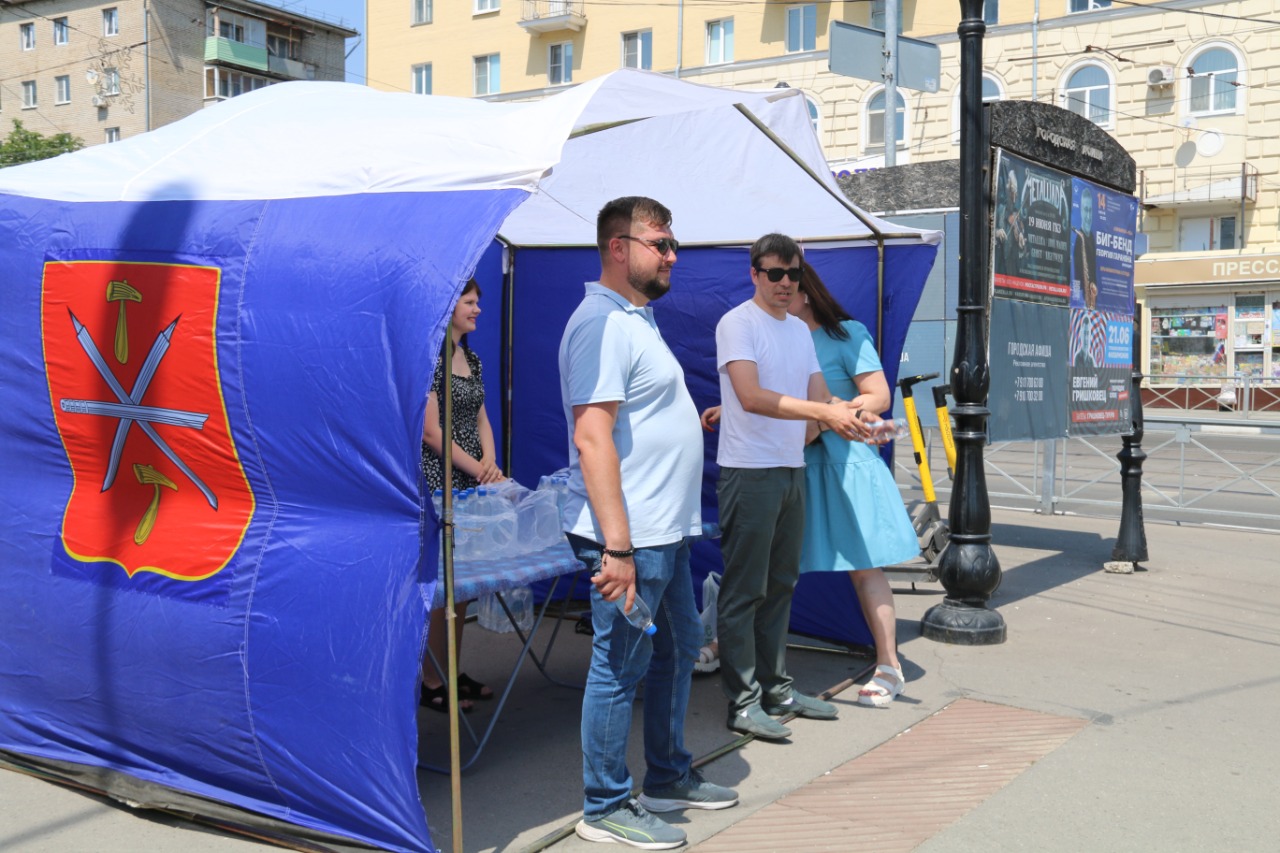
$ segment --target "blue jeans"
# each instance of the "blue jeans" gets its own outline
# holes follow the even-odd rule
[[[684,782],[689,773],[693,756],[684,748],[683,733],[694,665],[702,638],[702,627],[694,601],[687,540],[668,545],[636,549],[635,558],[637,595],[651,607],[657,631],[651,638],[630,625],[614,603],[605,601],[594,585],[591,591],[593,637],[592,656],[584,695],[581,730],[584,782],[584,816],[592,819],[614,811],[629,799],[634,783],[625,763],[634,699],[641,678],[646,678],[643,707],[646,772],[643,787],[650,790]],[[579,559],[591,567],[599,561],[601,545],[570,534],[569,541]]]

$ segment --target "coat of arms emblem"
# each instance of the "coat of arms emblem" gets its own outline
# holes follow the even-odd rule
[[[83,563],[117,563],[131,578],[138,572],[155,572],[177,580],[197,581],[218,573],[234,555],[252,518],[255,501],[236,450],[227,418],[219,372],[216,328],[220,270],[210,266],[100,261],[66,261],[45,264],[42,300],[42,337],[53,414],[75,481],[62,518],[61,539],[69,556]]]

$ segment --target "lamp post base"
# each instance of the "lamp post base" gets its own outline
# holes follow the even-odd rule
[[[942,603],[930,608],[924,615],[921,622],[922,635],[927,639],[950,644],[975,646],[1000,644],[1006,641],[1006,625],[1002,617],[997,611],[978,606],[969,605],[947,597]]]

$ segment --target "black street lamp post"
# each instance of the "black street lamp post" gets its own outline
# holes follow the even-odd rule
[[[1112,562],[1127,564],[1127,569],[1138,568],[1137,563],[1149,559],[1143,519],[1141,482],[1146,455],[1141,446],[1144,435],[1144,417],[1141,395],[1142,374],[1139,357],[1139,330],[1144,329],[1141,306],[1135,304],[1132,343],[1132,358],[1130,404],[1131,408],[1131,430],[1122,436],[1122,448],[1117,455],[1121,466],[1122,490],[1122,507],[1120,527],[1112,554]]]
[[[989,150],[982,114],[982,40],[984,35],[983,0],[960,0],[962,19],[958,27],[961,66],[960,205],[960,271],[957,338],[950,382],[953,390],[957,460],[949,514],[950,543],[939,559],[940,580],[947,594],[943,602],[927,610],[922,620],[922,636],[941,642],[968,645],[992,645],[1006,640],[1006,626],[1001,615],[985,606],[1002,579],[999,563],[990,545],[991,516],[983,463],[990,375],[986,347],[986,292],[989,251],[987,181]]]

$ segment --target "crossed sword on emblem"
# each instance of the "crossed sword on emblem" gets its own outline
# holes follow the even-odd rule
[[[217,497],[209,488],[159,435],[152,424],[157,423],[201,430],[209,415],[200,413],[141,405],[142,400],[161,362],[168,350],[171,338],[180,318],[176,319],[157,336],[139,372],[131,392],[126,392],[107,364],[86,327],[69,311],[78,342],[99,374],[117,398],[116,403],[90,400],[60,399],[60,407],[65,412],[119,418],[101,491],[106,492],[112,485],[117,474],[129,428],[135,422],[155,445],[200,491],[214,510],[218,508]],[[177,488],[150,466],[134,465],[140,483],[155,485],[156,495],[147,514],[153,523],[158,501],[160,485]]]

